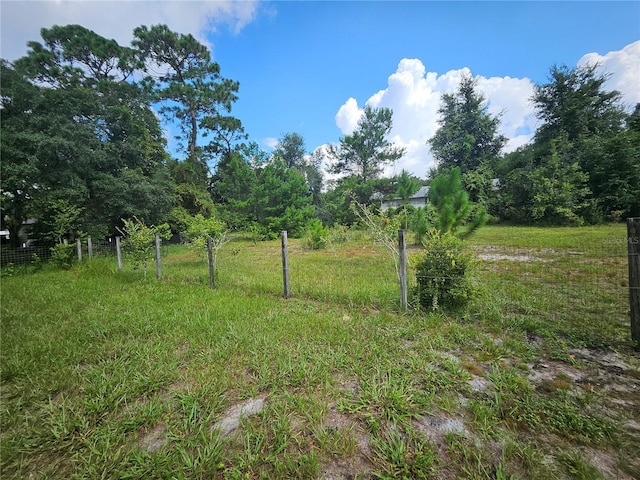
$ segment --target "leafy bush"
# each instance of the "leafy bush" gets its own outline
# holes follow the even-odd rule
[[[249,227],[248,231],[252,241],[255,244],[260,241],[266,240],[268,237],[268,233],[265,227],[261,226],[258,222],[252,222]]]
[[[305,246],[314,250],[324,249],[329,239],[329,229],[325,226],[324,226],[320,220],[315,218],[307,223],[304,234],[304,240]]]
[[[37,253],[33,253],[31,257],[31,260],[30,265],[33,271],[35,272],[40,271],[42,270],[44,265],[43,264],[42,260],[38,254]]]
[[[463,241],[450,232],[441,232],[436,229],[432,229],[427,233],[427,237],[424,243],[425,251],[418,260],[416,266],[417,294],[421,308],[433,311],[442,310],[453,311],[464,308],[473,295],[473,288],[469,274],[472,258],[471,253],[466,249]]]
[[[349,240],[349,236],[350,232],[348,227],[343,225],[335,225],[329,229],[328,236],[328,242],[333,248],[338,245],[343,245]]]
[[[213,216],[213,215],[206,219],[201,213],[187,219],[188,228],[185,234],[195,249],[202,253],[207,252],[208,246],[208,239],[211,239],[212,258],[211,259],[213,271],[216,270],[218,254],[222,247],[229,242],[228,231],[225,223]]]
[[[162,238],[166,239],[170,238],[171,234],[169,225],[165,223],[158,226],[148,226],[134,216],[133,219],[123,219],[124,228],[119,232],[124,235],[123,247],[131,256],[136,267],[142,264],[144,278],[146,278],[147,270],[147,263],[153,256],[156,233]]]
[[[3,264],[1,269],[0,267],[0,277],[4,278],[5,277],[12,277],[17,271],[16,265],[12,263],[7,263],[9,264]]]
[[[51,262],[54,266],[58,268],[67,269],[71,268],[74,254],[72,246],[67,244],[59,243],[54,245],[51,249]]]
[[[226,226],[224,223],[213,216],[206,218],[201,213],[194,216],[185,218],[187,227],[184,233],[194,247],[199,250],[205,249],[207,244],[207,238],[212,238],[214,242],[224,237],[226,238],[227,231]]]

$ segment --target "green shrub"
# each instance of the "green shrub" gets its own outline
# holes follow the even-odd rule
[[[421,208],[416,208],[411,215],[409,223],[409,228],[415,235],[415,241],[416,245],[421,245],[428,230],[430,225],[434,224],[435,210],[432,205],[428,205]]]
[[[196,250],[206,252],[207,238],[212,238],[215,243],[226,238],[228,232],[225,224],[214,216],[207,218],[200,214],[196,214],[198,215],[185,217],[186,229],[183,233],[185,235]]]
[[[73,260],[73,246],[62,243],[58,243],[51,248],[51,262],[54,266],[58,268],[67,269],[71,268]]]
[[[154,253],[155,235],[157,234],[162,238],[166,239],[170,238],[171,234],[169,225],[165,223],[158,226],[147,226],[135,216],[131,219],[122,219],[124,225],[123,229],[118,229],[124,237],[123,246],[125,250],[133,259],[135,268],[142,264],[144,278],[146,278],[147,270],[147,262],[153,257]]]
[[[37,253],[33,253],[32,255],[30,264],[31,268],[34,272],[41,271],[43,268],[43,263],[41,258],[40,257]]]
[[[261,241],[268,239],[268,233],[265,227],[261,226],[258,222],[252,222],[249,227],[249,233],[252,241],[254,245]]]
[[[329,239],[329,229],[325,226],[322,223],[319,219],[312,219],[307,223],[304,234],[304,240],[305,246],[314,250],[324,249]]]
[[[464,308],[474,293],[469,275],[473,257],[465,247],[464,241],[449,232],[444,233],[432,228],[427,234],[424,244],[426,250],[419,258],[416,265],[417,294],[421,308],[432,311],[443,310],[452,311]]]
[[[4,278],[5,277],[11,277],[15,274],[17,270],[15,264],[12,263],[2,264],[2,268],[0,268],[0,277]]]
[[[329,243],[335,246],[345,244],[349,239],[349,227],[342,225],[336,225],[329,229],[328,238]]]

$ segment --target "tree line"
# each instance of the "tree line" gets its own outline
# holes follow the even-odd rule
[[[440,128],[429,142],[438,165],[430,176],[460,168],[462,183],[473,201],[485,207],[493,218],[518,223],[550,225],[576,225],[618,220],[627,217],[640,215],[640,103],[632,113],[627,115],[618,91],[605,91],[603,87],[607,77],[596,73],[596,65],[570,69],[565,66],[552,66],[547,83],[536,85],[532,101],[540,124],[531,142],[508,154],[501,154],[508,139],[498,134],[500,117],[489,115],[485,100],[471,77],[463,78],[456,92],[444,96],[440,111]]]
[[[349,225],[358,221],[351,203],[379,204],[382,197],[401,197],[406,226],[433,223],[433,206],[416,211],[408,207],[409,199],[422,184],[434,184],[441,198],[459,198],[445,188],[463,188],[478,208],[466,209],[468,219],[456,218],[458,224],[486,212],[494,219],[521,223],[574,224],[612,220],[640,213],[640,106],[629,116],[621,105],[619,93],[603,91],[605,77],[596,75],[595,66],[578,68],[552,67],[548,83],[536,86],[533,99],[540,125],[531,143],[509,154],[502,154],[507,140],[498,133],[501,118],[489,115],[485,100],[471,77],[463,78],[457,90],[441,99],[439,131],[428,141],[438,165],[423,180],[404,173],[394,178],[382,178],[383,168],[401,158],[405,151],[389,141],[393,111],[367,106],[354,132],[323,151],[307,152],[303,136],[295,132],[283,133],[271,155],[249,140],[240,120],[231,114],[241,85],[221,75],[221,66],[211,59],[210,50],[192,36],[174,32],[164,25],[136,27],[131,45],[127,47],[76,24],[41,30],[42,41],[29,42],[27,55],[13,62],[1,60],[1,220],[16,247],[21,226],[29,218],[38,219],[35,235],[60,241],[86,235],[100,237],[116,233],[126,219],[137,218],[148,224],[168,223],[174,233],[186,232],[196,216],[219,219],[232,229],[250,230],[266,238],[286,229],[294,236],[319,219],[326,225]],[[162,120],[179,131],[177,159],[169,153]],[[339,179],[324,184],[321,164],[328,158]],[[437,178],[459,175],[447,181]]]

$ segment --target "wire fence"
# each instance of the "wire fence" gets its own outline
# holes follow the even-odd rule
[[[550,248],[544,245],[529,245],[525,248],[490,245],[473,247],[474,262],[472,279],[487,302],[495,304],[508,321],[523,324],[535,335],[538,322],[573,324],[577,322],[587,325],[586,330],[604,327],[612,330],[629,327],[629,279],[626,238],[616,238],[594,243],[587,239],[582,243],[573,241],[570,248]],[[399,288],[395,270],[379,258],[382,254],[373,250],[367,253],[346,249],[344,254],[326,252],[322,261],[307,258],[307,254],[297,246],[293,249],[290,263],[292,296],[315,298],[320,300],[337,299],[350,303],[381,306],[400,302]],[[223,284],[249,291],[282,292],[282,279],[279,248],[275,247],[272,255],[267,256],[258,248],[247,246],[243,255],[232,243],[223,254]],[[206,256],[195,262],[191,260],[181,261],[181,255],[172,256],[171,245],[180,239],[161,243],[161,257],[171,259],[162,265],[164,279],[191,279],[193,274],[186,269],[198,267],[199,283],[206,283]],[[51,256],[50,246],[34,246],[12,250],[3,245],[1,249],[1,268],[27,266],[48,261]],[[444,278],[442,274],[418,278],[413,258],[425,254],[421,249],[410,249],[407,276],[411,308],[423,303],[417,299],[417,284],[430,279],[433,284],[456,283],[461,277]],[[116,262],[116,238],[112,237],[99,241],[82,241],[79,253],[73,244],[74,253],[84,261],[97,256],[112,256]],[[254,266],[251,272],[243,272],[245,262]],[[382,267],[372,271],[371,261]],[[247,262],[248,255],[256,256]]]
[[[52,245],[48,244],[36,245],[30,245],[14,249],[7,244],[0,246],[0,268],[7,267],[19,267],[41,262],[45,263],[51,260],[52,254]],[[98,241],[91,241],[90,243],[86,240],[81,241],[80,246],[80,257],[89,257],[95,255],[115,255],[116,250],[115,237],[112,237]],[[74,249],[75,254],[78,255],[77,244],[70,244],[69,247]]]
[[[533,317],[557,321],[565,319],[595,319],[611,325],[629,325],[629,275],[625,238],[619,241],[596,244],[585,243],[581,249],[556,250],[543,247],[528,248],[481,247],[476,249],[479,270],[491,296],[500,298],[514,317]]]

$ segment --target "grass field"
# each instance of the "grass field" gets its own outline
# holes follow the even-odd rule
[[[96,258],[65,271],[45,267],[38,272],[1,278],[1,478],[209,478],[232,479],[275,478],[594,479],[634,479],[640,470],[640,356],[633,350],[629,332],[625,230],[622,225],[568,229],[552,229],[486,226],[470,242],[478,258],[474,276],[479,296],[466,313],[455,316],[399,311],[399,294],[393,263],[385,250],[362,238],[322,251],[306,251],[299,240],[289,240],[292,298],[283,299],[280,241],[258,243],[237,239],[220,251],[216,289],[209,289],[206,258],[182,246],[164,248],[162,281],[129,267],[118,273],[114,258]]]

